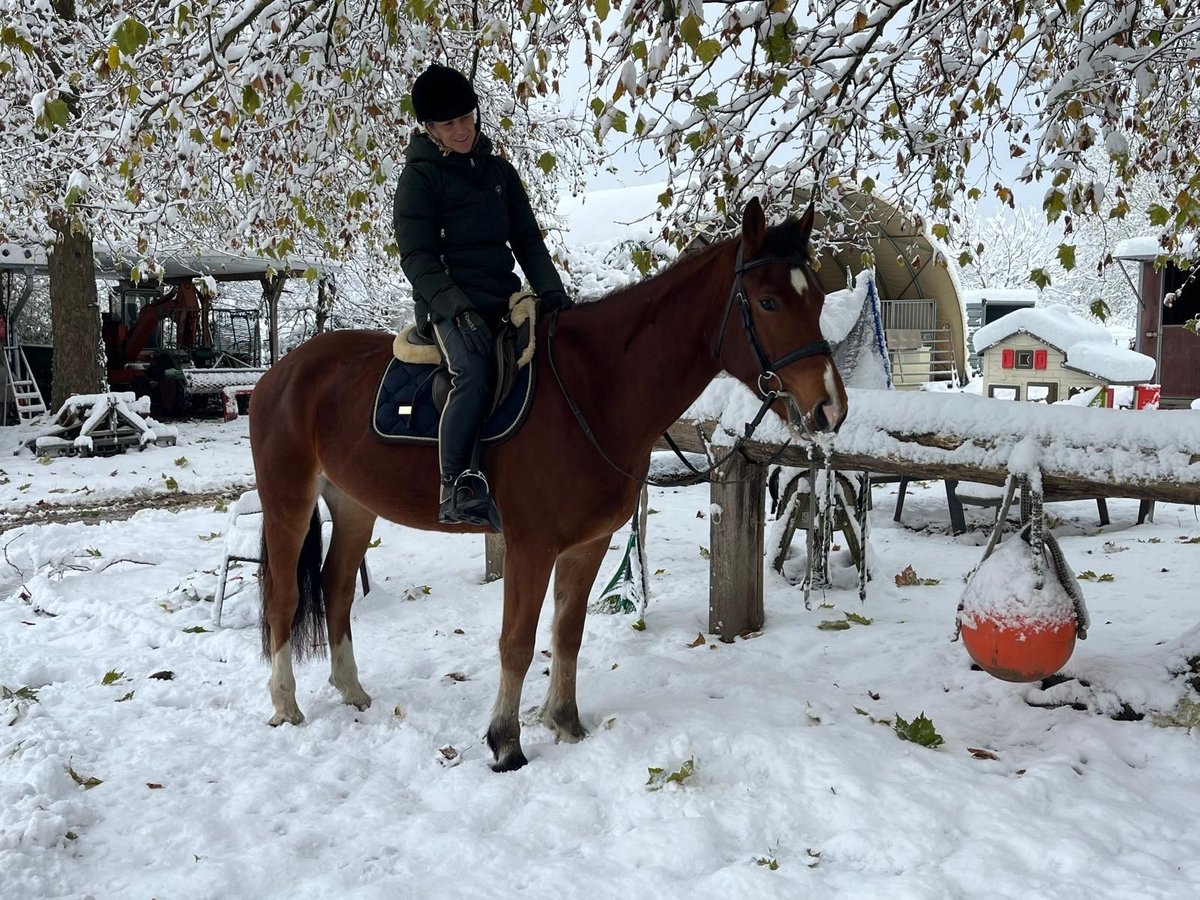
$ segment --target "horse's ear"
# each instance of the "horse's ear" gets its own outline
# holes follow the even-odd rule
[[[752,259],[758,255],[763,243],[766,227],[765,214],[758,198],[752,198],[745,206],[742,219],[742,238],[744,246],[743,254],[745,259]]]
[[[815,202],[811,202],[801,217],[799,224],[803,245],[807,251],[813,227],[815,216]]]

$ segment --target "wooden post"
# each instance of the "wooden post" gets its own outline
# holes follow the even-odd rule
[[[722,484],[714,482],[711,487],[712,510],[710,516],[710,591],[709,630],[725,642],[731,642],[741,633],[760,629],[764,622],[763,587],[764,541],[764,519],[766,472],[765,466],[749,462],[738,452],[718,470],[717,478],[731,483]]]
[[[489,583],[502,578],[504,565],[505,551],[505,543],[503,534],[497,533],[486,533],[485,538],[485,566],[484,583]]]

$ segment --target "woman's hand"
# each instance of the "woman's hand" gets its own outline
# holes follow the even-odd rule
[[[487,356],[491,351],[492,340],[490,330],[486,322],[476,311],[468,309],[455,316],[454,323],[468,351],[474,353]]]
[[[548,291],[540,295],[539,299],[541,303],[541,307],[543,311],[548,313],[556,310],[569,309],[575,304],[564,291]]]

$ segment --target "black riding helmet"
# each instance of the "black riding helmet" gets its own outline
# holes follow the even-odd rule
[[[414,82],[411,95],[412,103],[418,122],[446,122],[466,114],[478,108],[478,97],[470,81],[457,70],[437,64],[431,64]]]

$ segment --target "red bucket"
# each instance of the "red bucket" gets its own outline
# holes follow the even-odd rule
[[[1148,408],[1155,409],[1159,408],[1160,396],[1160,385],[1156,384],[1146,384],[1144,385],[1136,385],[1134,389],[1134,405],[1137,410]]]

